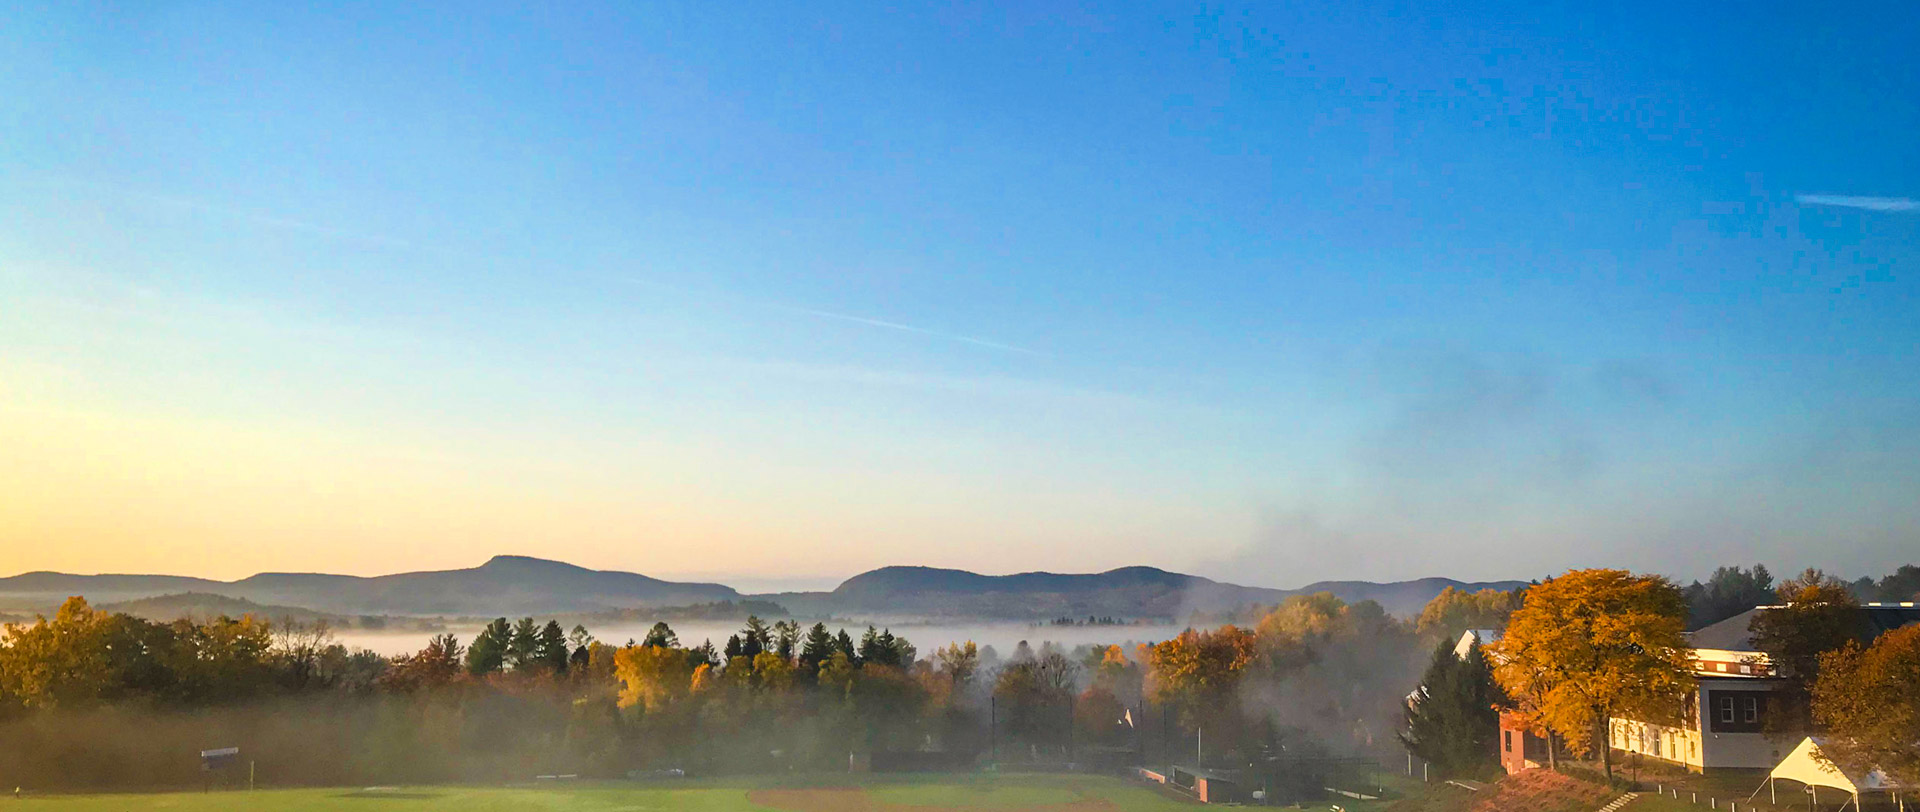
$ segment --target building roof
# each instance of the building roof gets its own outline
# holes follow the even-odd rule
[[[1866,615],[1871,634],[1875,638],[1884,633],[1920,621],[1920,606],[1913,602],[1881,602],[1864,604],[1862,608]]]
[[[1749,651],[1754,649],[1751,640],[1750,623],[1761,610],[1760,606],[1727,619],[1714,623],[1692,632],[1688,635],[1690,643],[1695,649],[1714,649],[1734,651]]]
[[[1241,771],[1236,769],[1219,769],[1199,767],[1187,764],[1175,764],[1172,769],[1196,777],[1212,781],[1229,782],[1238,782],[1241,778]]]
[[[1901,789],[1901,785],[1877,769],[1861,774],[1844,770],[1828,761],[1820,751],[1823,739],[1810,737],[1805,739],[1778,765],[1770,773],[1770,778],[1783,778],[1809,785],[1836,788],[1852,794],[1867,792]]]
[[[1453,649],[1455,656],[1465,660],[1474,645],[1488,645],[1499,641],[1502,635],[1499,630],[1485,629],[1478,629],[1465,631]]]
[[[1689,634],[1690,645],[1698,649],[1714,649],[1734,651],[1755,651],[1750,628],[1753,619],[1761,612],[1782,608],[1778,606],[1761,606],[1699,629]],[[1920,622],[1920,606],[1912,602],[1898,603],[1868,603],[1861,606],[1860,611],[1868,629],[1868,639],[1873,639],[1886,632],[1913,623]]]

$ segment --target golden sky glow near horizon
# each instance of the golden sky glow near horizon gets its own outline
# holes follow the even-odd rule
[[[0,365],[0,384],[9,394],[0,415],[0,576],[35,570],[182,574],[230,580],[265,571],[314,571],[363,575],[475,566],[495,554],[525,554],[659,576],[827,583],[890,562],[977,567],[979,557],[1003,557],[1019,568],[1086,569],[1071,555],[1050,555],[1033,545],[1052,534],[1078,531],[1044,515],[1052,498],[994,499],[1012,510],[984,519],[952,501],[961,491],[914,495],[912,486],[854,473],[811,478],[762,463],[758,477],[701,466],[699,450],[665,443],[613,451],[582,442],[472,431],[352,428],[293,420],[232,421],[163,414],[131,415],[109,403],[69,397],[84,376],[43,366]],[[1113,527],[1113,553],[1126,556],[1126,536],[1145,537],[1141,528]],[[891,540],[900,534],[926,540],[909,554]]]

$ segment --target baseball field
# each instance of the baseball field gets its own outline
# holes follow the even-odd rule
[[[445,786],[275,789],[136,794],[24,796],[16,808],[49,812],[242,812],[246,810],[384,812],[614,812],[926,812],[1149,812],[1192,808],[1197,805],[1151,787],[1110,777],[1037,775],[892,777],[842,775],[778,780],[685,780],[659,783],[567,782],[508,787]]]

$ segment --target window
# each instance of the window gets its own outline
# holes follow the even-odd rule
[[[1512,731],[1503,731],[1503,748],[1505,752],[1512,752],[1513,748],[1512,743]]]
[[[1767,711],[1768,694],[1762,691],[1709,689],[1706,693],[1707,705],[1712,709],[1703,726],[1703,732],[1709,728],[1716,733],[1761,733]]]

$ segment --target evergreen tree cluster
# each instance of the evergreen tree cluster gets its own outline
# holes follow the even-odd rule
[[[511,623],[503,617],[491,621],[474,639],[467,649],[464,661],[468,674],[478,677],[505,671],[526,672],[537,670],[555,674],[565,674],[572,665],[584,663],[587,657],[587,645],[590,641],[583,627],[577,626],[571,639],[557,621],[549,620],[542,627],[530,616]]]
[[[1487,770],[1497,759],[1499,709],[1509,703],[1496,682],[1482,647],[1474,644],[1464,657],[1456,655],[1453,645],[1445,640],[1436,647],[1419,688],[1406,700],[1404,729],[1397,735],[1410,752],[1428,762],[1444,776],[1476,775]]]

